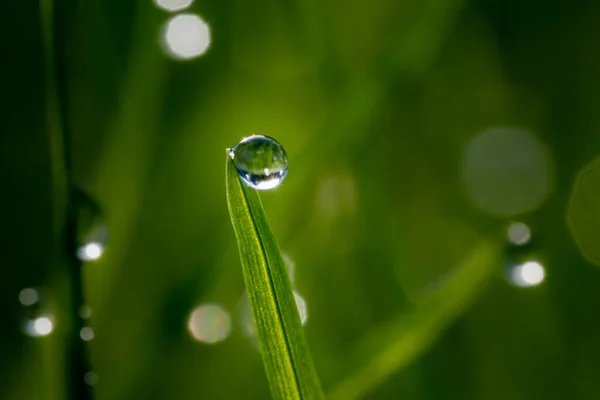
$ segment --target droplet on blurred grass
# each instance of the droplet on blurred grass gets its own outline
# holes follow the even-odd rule
[[[39,298],[39,295],[37,290],[33,288],[25,288],[20,291],[19,296],[19,300],[22,305],[27,306],[31,306],[38,302]]]
[[[525,223],[519,222],[514,222],[509,225],[507,232],[507,237],[510,242],[515,245],[522,245],[526,244],[530,241],[531,237],[531,232],[529,228]]]
[[[24,333],[32,337],[42,337],[51,334],[54,328],[54,324],[52,316],[48,315],[41,315],[41,316],[34,318],[26,320],[24,326]]]
[[[88,371],[90,372],[85,373],[83,379],[86,384],[90,386],[92,386],[96,384],[98,380],[98,377],[96,373],[92,371]]]
[[[508,277],[510,282],[515,285],[521,287],[532,287],[541,284],[545,278],[545,270],[542,264],[536,261],[528,261],[523,263],[514,265],[511,266],[508,272],[509,276]]]
[[[205,53],[210,46],[211,38],[209,26],[202,18],[194,14],[181,14],[171,18],[167,23],[162,38],[167,54],[176,59],[183,60],[191,59],[199,56]]]
[[[79,314],[80,318],[84,319],[88,319],[90,318],[92,314],[92,310],[90,306],[86,305],[82,305],[79,309]]]
[[[154,0],[156,5],[160,8],[171,12],[183,10],[187,8],[192,4],[192,0]]]
[[[492,214],[507,217],[530,211],[540,206],[551,190],[550,163],[545,146],[539,139],[529,132],[524,130],[511,128],[493,128],[484,131],[469,141],[465,147],[462,175],[469,195],[477,207]]]
[[[600,266],[600,156],[582,169],[578,176],[571,194],[568,207],[567,218],[571,233],[575,241],[586,259],[595,264]]]
[[[23,322],[22,329],[25,334],[32,337],[40,337],[49,335],[54,330],[54,321],[52,315],[48,313],[47,300],[40,289],[32,288],[25,288],[20,291],[18,298],[22,306],[21,311]]]
[[[288,171],[288,162],[286,153],[282,146],[274,139],[267,136],[259,135],[253,135],[243,139],[231,149],[229,149],[229,154],[243,182],[250,187],[259,190],[268,190],[279,186],[286,176]]]
[[[109,237],[109,228],[105,221],[100,207],[96,201],[78,186],[73,185],[73,197],[74,203],[77,208],[77,257],[83,261],[91,261],[99,259],[103,254],[108,243]]]
[[[229,335],[231,331],[231,319],[229,314],[222,306],[215,304],[204,304],[195,309],[190,315],[188,321],[188,328],[193,337],[199,341],[208,344],[213,344],[225,340]]]
[[[80,335],[81,339],[85,341],[89,341],[93,339],[95,335],[93,330],[89,327],[83,327],[80,331]]]

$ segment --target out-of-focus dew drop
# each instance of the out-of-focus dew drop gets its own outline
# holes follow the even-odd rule
[[[80,331],[80,338],[84,341],[89,341],[93,339],[95,335],[94,332],[91,327],[82,327]]]
[[[33,288],[25,288],[20,291],[19,296],[19,300],[22,305],[27,306],[31,306],[38,302],[39,300],[39,295],[37,290]]]
[[[83,377],[84,382],[88,385],[90,386],[94,386],[97,382],[98,381],[98,377],[96,373],[92,371],[88,371],[90,372],[85,373]]]
[[[41,316],[34,318],[26,320],[24,326],[24,333],[32,337],[41,337],[46,336],[52,333],[54,329],[54,324],[52,315],[41,315]]]
[[[30,287],[22,289],[19,293],[18,299],[22,307],[23,322],[22,331],[27,335],[33,337],[42,337],[51,334],[54,329],[54,319],[52,315],[47,312],[46,302],[40,289]]]
[[[531,232],[529,226],[522,222],[513,222],[508,226],[507,231],[507,239],[511,244],[519,246],[527,244],[531,238]]]
[[[578,175],[571,194],[567,214],[567,220],[572,235],[580,250],[586,259],[600,267],[600,157],[584,167]]]
[[[188,60],[203,55],[209,48],[211,41],[210,29],[207,23],[200,17],[194,14],[180,14],[171,18],[167,23],[161,34],[161,39],[167,54],[173,58],[181,60]]]
[[[153,0],[158,7],[171,12],[181,11],[191,6],[193,0]]]
[[[204,304],[193,310],[188,319],[188,329],[194,339],[200,342],[208,344],[214,344],[224,340],[230,335],[231,329],[231,318],[229,314],[224,308],[217,304]]]
[[[500,127],[486,130],[468,141],[465,148],[462,169],[462,176],[468,193],[475,206],[491,214],[506,217],[512,216],[536,209],[540,206],[552,189],[551,163],[545,145],[535,136],[526,130]]]
[[[544,266],[539,261],[527,261],[520,264],[516,264],[511,266],[508,271],[508,279],[513,285],[521,287],[531,287],[540,285],[545,279],[546,274]]]
[[[86,305],[82,305],[79,309],[79,314],[80,318],[84,319],[88,319],[90,318],[92,314],[92,310],[90,306]]]
[[[96,201],[78,186],[73,185],[73,195],[77,210],[77,257],[84,262],[97,260],[103,255],[109,240],[109,228],[103,217],[102,210]]]

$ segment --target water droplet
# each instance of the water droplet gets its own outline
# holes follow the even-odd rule
[[[49,335],[54,330],[54,324],[52,316],[48,315],[45,315],[30,319],[25,322],[24,333],[32,337],[40,337]]]
[[[249,186],[258,190],[268,190],[277,187],[286,177],[288,170],[288,162],[286,153],[282,146],[274,139],[267,136],[259,135],[253,135],[243,139],[229,150],[229,154],[242,180]]]
[[[98,379],[98,377],[96,373],[92,371],[88,371],[90,372],[85,373],[83,378],[85,383],[88,385],[92,386],[96,384]]]
[[[92,314],[92,310],[90,306],[86,305],[82,305],[79,309],[79,314],[82,319],[88,319],[90,318]]]
[[[209,344],[213,344],[225,340],[229,335],[231,331],[231,319],[229,314],[222,306],[215,304],[205,304],[196,308],[190,315],[188,321],[188,328],[193,337],[197,340]]]
[[[83,327],[80,331],[80,335],[81,339],[85,341],[89,341],[93,339],[94,337],[94,331],[89,327]]]
[[[84,191],[78,186],[73,183],[73,198],[77,208],[77,257],[83,261],[91,261],[99,259],[104,252],[108,242],[109,236],[109,229],[104,219],[100,206]]]
[[[31,306],[35,304],[39,301],[39,295],[37,290],[33,288],[24,288],[19,294],[19,300],[23,306]]]
[[[181,11],[187,8],[192,4],[192,0],[154,0],[155,4],[159,7],[168,11],[174,12],[177,11]]]
[[[530,241],[531,237],[531,232],[529,227],[525,223],[519,222],[515,222],[510,224],[507,230],[507,235],[508,239],[512,244],[520,246],[526,244]]]
[[[545,278],[545,270],[542,264],[536,261],[528,261],[523,263],[512,265],[508,271],[508,277],[510,282],[515,285],[521,287],[532,287],[541,284]]]

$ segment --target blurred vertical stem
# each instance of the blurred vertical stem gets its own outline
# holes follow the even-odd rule
[[[83,302],[82,262],[77,258],[77,206],[74,202],[73,190],[71,183],[71,160],[69,148],[70,136],[68,129],[67,96],[67,77],[65,51],[65,34],[67,27],[65,2],[49,0],[40,0],[40,11],[45,60],[45,69],[47,120],[47,127],[49,136],[51,171],[53,190],[54,211],[53,226],[55,248],[59,251],[53,254],[60,275],[66,277],[66,287],[68,291],[60,303],[62,317],[67,319],[60,324],[65,328],[64,338],[64,375],[66,379],[65,399],[87,400],[93,398],[91,387],[84,382],[84,375],[91,370],[85,343],[79,338],[79,333],[84,324],[79,312]]]

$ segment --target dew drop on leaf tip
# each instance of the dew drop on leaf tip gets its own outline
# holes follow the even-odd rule
[[[253,135],[243,139],[228,151],[242,181],[249,187],[259,190],[268,190],[279,186],[286,176],[288,171],[288,164],[287,155],[281,144],[274,139],[270,137],[262,135]]]

